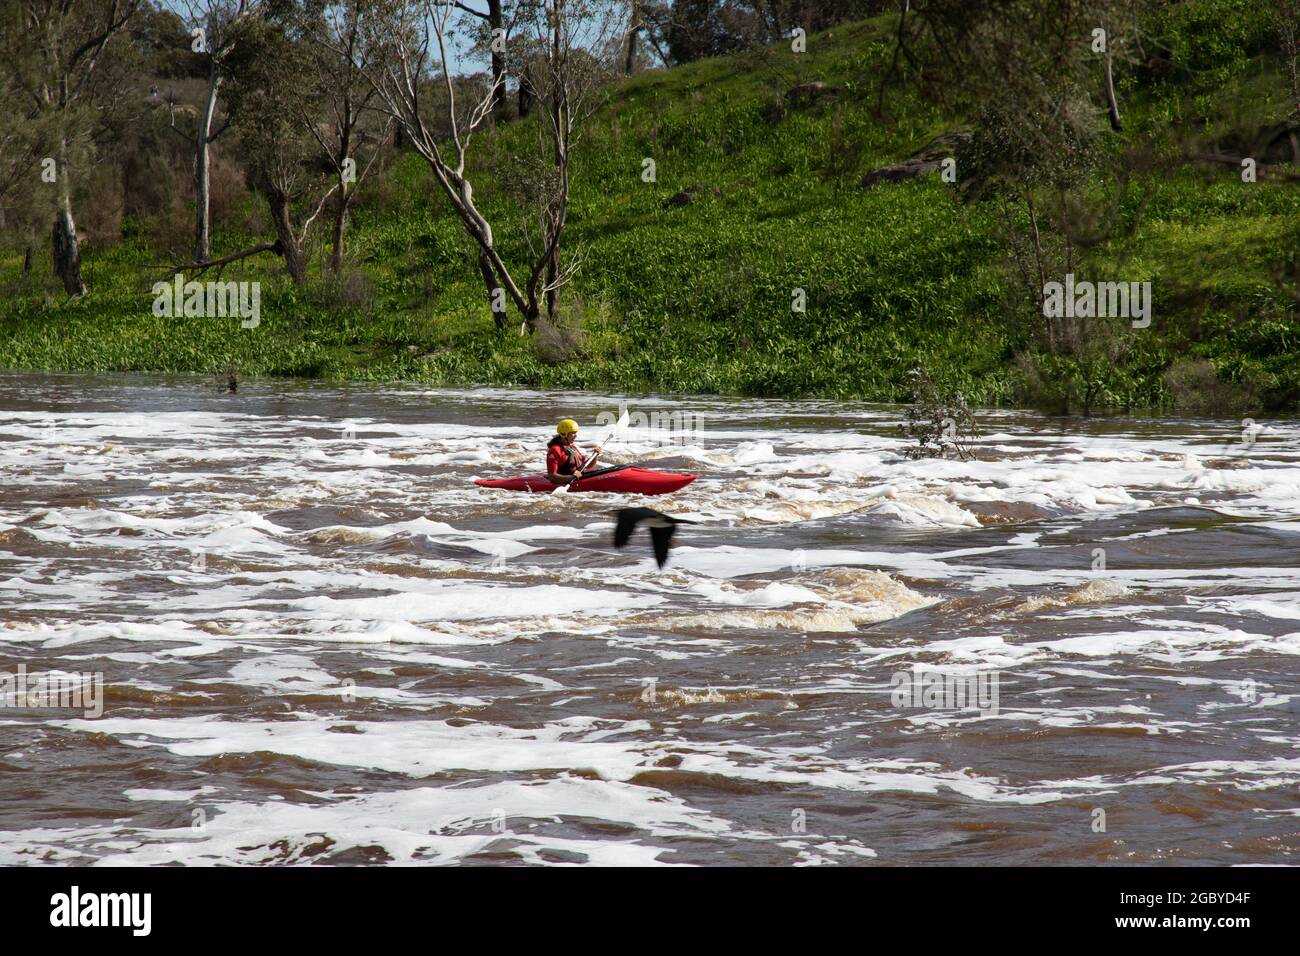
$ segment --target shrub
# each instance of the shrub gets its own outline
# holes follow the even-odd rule
[[[966,444],[976,433],[973,415],[962,393],[951,395],[942,392],[924,368],[911,370],[912,403],[908,409],[906,423],[898,427],[904,436],[916,440],[918,444],[903,453],[910,459],[954,456],[962,460],[971,460],[974,456]]]
[[[558,365],[578,359],[586,353],[587,338],[585,328],[585,303],[570,290],[569,298],[555,319],[544,317],[536,324],[533,340],[534,349],[538,359],[546,365]]]
[[[1220,377],[1212,363],[1203,359],[1180,359],[1172,364],[1162,375],[1162,380],[1169,391],[1175,410],[1184,414],[1223,416],[1236,414],[1254,405],[1257,398],[1249,385],[1235,384]]]
[[[335,306],[367,312],[373,311],[375,299],[374,285],[370,278],[362,272],[346,265],[339,274],[329,276],[323,283],[327,303]]]

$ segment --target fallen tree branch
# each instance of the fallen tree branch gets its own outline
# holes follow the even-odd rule
[[[239,260],[267,252],[275,252],[279,254],[281,250],[279,240],[268,243],[261,243],[220,258],[173,264],[155,264],[148,267],[177,272],[186,272],[197,269],[196,277],[201,275],[211,268],[221,269],[226,265]]]
[[[1187,155],[1187,159],[1197,162],[1223,164],[1237,167],[1241,167],[1243,161],[1246,157],[1214,152],[1216,153],[1191,153]],[[1257,162],[1256,169],[1261,176],[1266,174],[1271,178],[1278,178],[1289,181],[1300,181],[1300,175],[1293,173],[1278,173],[1279,168],[1284,164],[1268,164]]]

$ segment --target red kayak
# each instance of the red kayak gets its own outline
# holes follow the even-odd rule
[[[626,465],[602,469],[590,473],[567,486],[569,492],[635,493],[649,495],[665,494],[678,490],[696,479],[697,475],[665,472]],[[551,493],[557,488],[544,473],[501,479],[479,479],[474,482],[483,487],[515,491]]]

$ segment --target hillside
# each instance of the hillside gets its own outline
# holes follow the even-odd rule
[[[309,285],[295,290],[271,256],[228,267],[223,278],[262,281],[262,321],[255,330],[229,320],[156,318],[150,314],[151,283],[167,276],[140,223],[126,219],[121,243],[85,252],[89,297],[66,304],[44,268],[24,279],[19,254],[5,248],[0,283],[7,294],[0,331],[0,366],[49,369],[187,371],[429,382],[899,400],[908,397],[907,371],[918,364],[978,405],[1028,401],[1056,371],[1051,362],[1015,358],[1032,347],[1022,323],[1009,318],[1005,233],[994,205],[967,203],[936,175],[862,188],[861,178],[967,123],[908,88],[890,87],[878,111],[876,81],[890,59],[890,17],[810,36],[806,55],[778,47],[639,75],[616,88],[583,135],[566,246],[584,256],[566,325],[528,337],[494,331],[468,240],[418,158],[403,154],[363,196],[350,239],[352,261],[342,282],[324,277],[323,252],[314,257]],[[1141,138],[1156,160],[1133,171],[1116,206],[1129,225],[1087,252],[1092,267],[1153,284],[1154,322],[1133,335],[1125,363],[1099,371],[1094,407],[1196,406],[1196,389],[1225,389],[1221,411],[1294,409],[1300,400],[1299,321],[1285,287],[1295,280],[1300,184],[1276,173],[1248,185],[1231,164],[1181,161],[1187,150],[1229,151],[1287,116],[1286,81],[1264,48],[1268,25],[1247,2],[1183,2],[1160,25],[1160,38],[1181,68],[1159,79],[1138,69],[1120,83],[1127,119],[1116,149]],[[478,189],[507,254],[517,251],[512,211],[496,198],[489,172],[529,130],[515,123],[484,134],[476,144]],[[1218,379],[1180,394],[1163,373],[1179,358],[1208,361]],[[217,252],[264,238],[227,228],[214,234]],[[815,81],[826,85],[814,95],[791,97],[790,90]],[[641,179],[646,157],[655,161],[656,182]],[[796,288],[806,293],[806,312],[791,310]]]

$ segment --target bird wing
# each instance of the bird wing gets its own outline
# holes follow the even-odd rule
[[[650,532],[656,559],[659,567],[662,568],[666,562],[668,555],[672,538],[675,530],[675,526],[670,525],[665,527],[651,527]]]
[[[643,508],[619,509],[616,515],[616,523],[614,541],[615,547],[620,548],[627,544],[639,521],[655,513],[651,509]]]

